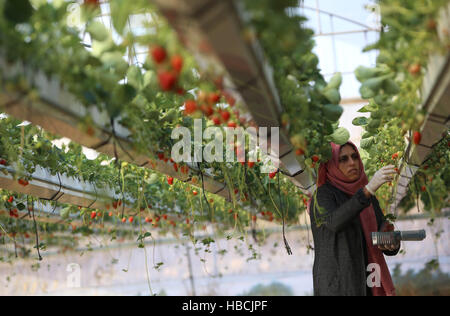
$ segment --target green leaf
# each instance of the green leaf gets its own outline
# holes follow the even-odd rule
[[[338,72],[331,78],[326,88],[327,89],[334,89],[338,90],[340,87],[342,83],[342,74],[339,72]]]
[[[338,90],[336,89],[328,89],[321,93],[328,99],[328,100],[330,103],[335,104],[339,104],[341,100],[341,98]]]
[[[3,9],[3,14],[6,19],[14,24],[18,24],[28,22],[33,14],[34,9],[33,8],[28,0],[6,0]]]
[[[143,83],[143,78],[140,70],[137,66],[133,65],[134,66],[130,66],[127,73],[127,82],[131,85],[136,89],[140,89],[142,87]]]
[[[110,34],[106,28],[102,23],[97,21],[92,21],[88,26],[86,30],[91,36],[94,40],[101,42],[103,42],[109,38]]]
[[[133,2],[128,0],[115,0],[110,2],[110,6],[112,23],[116,31],[120,35],[124,35],[124,30],[126,25],[128,21],[129,16],[132,12],[133,8]]]
[[[363,107],[357,112],[362,113],[374,112],[378,110],[378,105],[376,103],[372,102],[369,103],[369,104]]]
[[[352,121],[353,126],[354,125],[357,126],[364,126],[368,124],[368,118],[364,117],[358,117],[356,118]]]
[[[365,149],[369,149],[372,144],[374,143],[375,139],[376,138],[372,136],[367,138],[361,139],[361,140],[360,144],[361,148]]]
[[[335,143],[335,144],[342,145],[346,143],[347,143],[350,138],[350,134],[348,130],[346,128],[342,127],[339,127],[331,136],[331,141]]]
[[[338,105],[329,104],[324,106],[324,114],[327,119],[334,122],[339,120],[343,112],[343,108],[339,105]]]

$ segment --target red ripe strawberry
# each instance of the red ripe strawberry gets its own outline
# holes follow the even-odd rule
[[[151,223],[152,221],[153,220],[147,217],[145,219],[146,224],[147,223]]]
[[[183,67],[183,58],[179,55],[174,55],[171,59],[171,64],[173,69],[178,73],[180,73]]]
[[[217,126],[221,124],[221,122],[219,118],[218,117],[214,117],[213,120],[214,124]]]
[[[416,145],[420,144],[421,140],[421,133],[416,131],[415,133],[414,131],[413,138],[414,144]]]
[[[247,164],[249,168],[253,168],[255,164],[255,162],[248,162]]]
[[[173,185],[174,178],[169,176],[168,175],[167,180],[169,185]]]
[[[277,172],[271,172],[273,173],[269,173],[269,178],[272,179],[276,176]]]
[[[197,103],[193,100],[189,100],[185,102],[185,113],[188,115],[193,114],[197,109]]]
[[[394,171],[398,174],[400,174],[400,172],[398,168],[394,168]]]
[[[99,7],[100,3],[100,0],[84,0],[84,4],[89,6],[98,7]]]
[[[296,150],[296,155],[299,156],[304,155],[304,153],[303,149],[300,148]]]
[[[24,186],[24,187],[28,185],[29,183],[27,180],[19,179],[18,182],[20,185]]]
[[[97,215],[95,211],[94,211],[92,212],[91,213],[91,219],[95,219],[95,218]]]
[[[113,212],[109,212],[108,216],[109,214],[109,217],[111,217],[113,216]]]
[[[178,166],[175,162],[173,165],[175,172],[178,172]]]
[[[313,163],[314,162],[320,161],[319,160],[320,158],[316,155],[312,156]]]
[[[121,221],[123,222],[121,223],[125,223],[126,222],[126,218],[124,216]]]
[[[163,91],[169,91],[173,89],[177,80],[177,78],[173,73],[165,71],[161,71],[158,75],[159,82],[160,86]]]
[[[228,122],[230,118],[230,113],[227,111],[222,111],[221,114],[221,116],[224,121],[224,122]]]
[[[0,165],[6,165],[7,163],[7,161],[3,159],[0,160]]]
[[[392,156],[393,161],[394,160],[398,158],[398,153],[394,153]]]
[[[154,62],[158,64],[162,63],[166,59],[167,55],[165,48],[161,46],[156,46],[152,48],[151,52]]]
[[[237,124],[234,122],[228,122],[228,125],[227,126],[231,128],[237,128]]]
[[[119,202],[115,201],[113,203],[113,208],[116,209],[117,209],[118,205],[118,203]]]
[[[158,153],[157,155],[159,160],[164,160],[164,154],[162,153]]]
[[[422,186],[421,189],[422,192],[425,192],[426,190],[426,186]]]
[[[220,96],[219,94],[214,92],[215,93],[210,93],[208,96],[208,102],[211,104],[215,104],[219,102],[220,100]]]
[[[237,189],[235,189],[234,192],[234,194],[238,194],[239,190]]]
[[[119,200],[118,202],[118,206],[121,206],[122,204],[122,200]]]
[[[189,225],[190,223],[190,221],[188,217],[186,220],[186,224]]]
[[[130,217],[129,218],[129,222],[132,223],[133,223],[134,219],[134,217],[132,216]]]
[[[265,216],[266,215],[264,211],[262,211],[259,213],[263,216]]]
[[[194,196],[197,196],[198,194],[198,192],[194,190],[193,192],[192,192]]]
[[[14,201],[14,197],[12,196],[10,196],[8,200],[9,203],[12,203]]]
[[[163,217],[164,220],[167,220],[168,217],[167,214],[164,214]]]

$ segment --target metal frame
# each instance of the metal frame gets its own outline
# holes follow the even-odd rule
[[[428,112],[421,128],[422,139],[420,144],[414,145],[411,138],[411,151],[409,157],[406,157],[401,168],[400,176],[395,194],[395,200],[391,207],[391,212],[397,215],[397,206],[406,195],[408,186],[412,178],[419,168],[433,151],[433,145],[439,142],[442,138],[442,134],[447,131],[450,127],[450,53],[445,56],[437,55],[430,56],[427,68],[427,73],[424,79],[422,90],[423,102],[420,107]],[[439,33],[441,40],[449,37],[444,34],[442,30],[450,28],[450,3],[447,7],[442,9],[438,26]]]

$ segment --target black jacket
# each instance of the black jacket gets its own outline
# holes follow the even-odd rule
[[[363,189],[359,190],[354,196],[350,196],[328,182],[317,189],[317,203],[322,208],[320,212],[313,198],[310,215],[312,232],[314,240],[315,257],[313,270],[314,296],[347,295],[365,296],[371,294],[366,284],[367,276],[366,270],[367,266],[367,252],[365,239],[358,214],[372,203],[374,208],[379,230],[384,218],[377,199],[373,195],[369,200],[364,194]],[[399,248],[395,251],[384,251],[385,255],[392,256],[398,254]]]

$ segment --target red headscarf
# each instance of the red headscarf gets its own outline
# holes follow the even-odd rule
[[[360,213],[360,220],[363,230],[366,242],[368,259],[368,263],[375,263],[379,265],[381,274],[381,287],[372,287],[372,294],[375,296],[395,296],[395,289],[383,253],[379,248],[372,245],[371,233],[378,231],[377,223],[373,206],[371,204]],[[342,147],[350,144],[359,155],[358,149],[351,141],[341,146],[331,142],[332,152],[332,157],[328,162],[320,164],[317,182],[317,189],[328,181],[334,186],[344,192],[352,196],[356,194],[358,190],[368,184],[368,179],[364,171],[364,167],[361,159],[359,156],[360,178],[354,181],[349,181],[339,169],[339,155]],[[311,201],[308,204],[308,212],[310,207]]]

